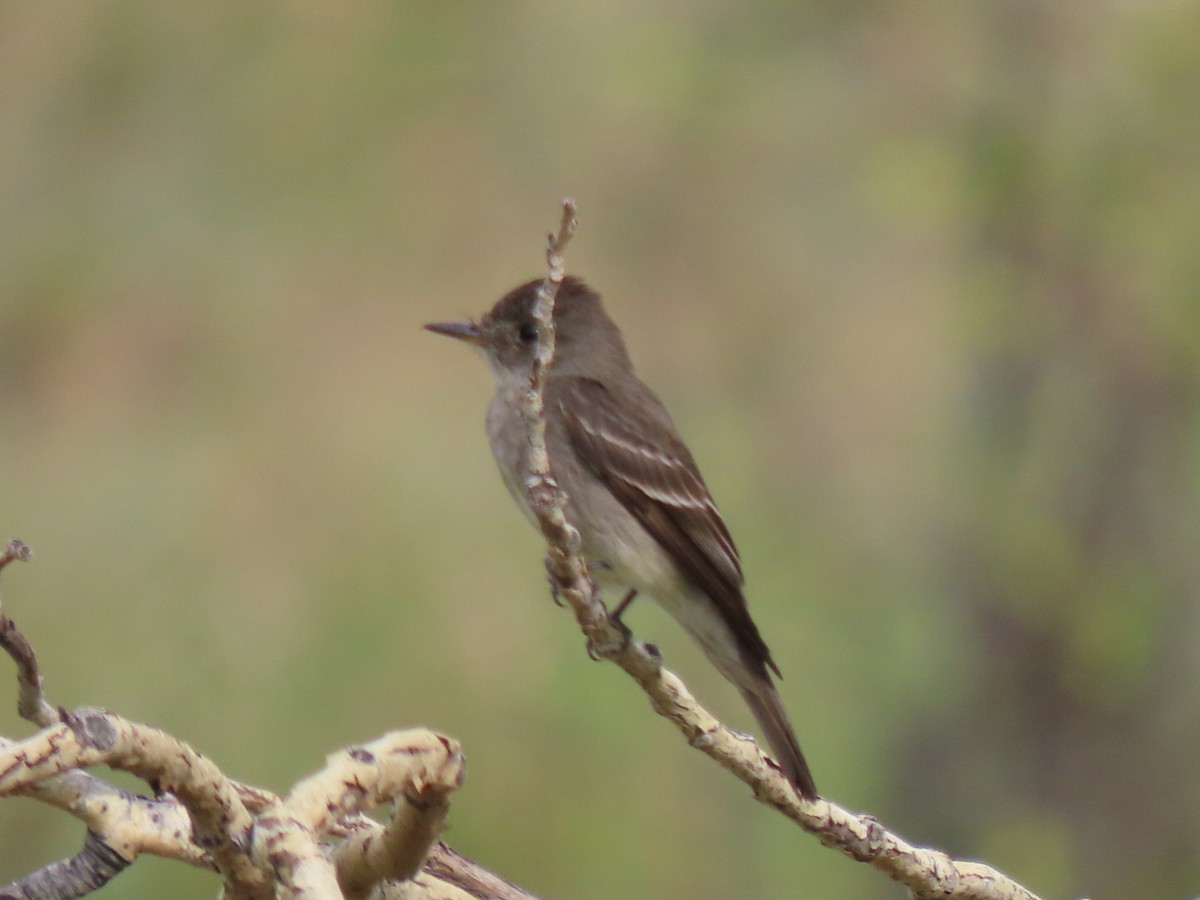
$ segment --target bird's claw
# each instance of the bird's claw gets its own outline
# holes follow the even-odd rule
[[[546,570],[546,574],[550,589],[551,597],[556,606],[561,607],[564,605],[561,594],[561,588],[560,583],[554,572],[552,561],[549,557],[545,557],[544,563]]]
[[[636,589],[630,588],[624,597],[618,604],[613,611],[609,612],[608,617],[610,622],[623,628],[622,617],[624,613],[636,597],[638,593]],[[629,629],[626,629],[627,634]]]

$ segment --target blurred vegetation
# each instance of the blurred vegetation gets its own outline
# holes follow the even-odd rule
[[[744,551],[752,607],[787,678],[782,688],[822,791],[919,841],[992,863],[1047,897],[1184,898],[1200,887],[1200,565],[1200,264],[1195,225],[1200,204],[1200,8],[1171,2],[553,4],[51,2],[0,6],[0,535],[28,541],[36,561],[4,573],[5,604],[39,649],[54,703],[103,705],[187,739],[238,778],[283,790],[336,747],[399,727],[428,724],[464,741],[470,769],[447,835],[458,849],[545,897],[900,897],[878,875],[817,846],[683,744],[618,670],[589,663],[572,620],[546,596],[539,540],[507,498],[486,449],[481,420],[491,385],[478,359],[419,330],[423,322],[482,312],[505,289],[540,272],[542,243],[565,193],[578,197],[583,225],[568,262],[606,294],[643,374],[675,412]],[[79,847],[80,825],[26,800],[0,804],[0,883]],[[738,699],[651,603],[626,620],[732,725],[751,727]],[[117,897],[212,897],[213,876],[145,859],[104,892]],[[8,703],[0,733],[28,734]]]

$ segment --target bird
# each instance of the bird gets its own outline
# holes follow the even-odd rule
[[[627,592],[611,617],[617,620],[635,596],[648,594],[682,626],[720,673],[737,688],[761,728],[787,780],[806,800],[817,800],[817,788],[771,675],[782,677],[746,602],[741,557],[694,459],[661,400],[637,376],[620,329],[604,309],[600,295],[578,276],[564,277],[553,308],[555,355],[544,376],[545,441],[553,477],[566,494],[565,518],[580,534],[582,554],[601,589]],[[524,408],[540,334],[534,311],[540,278],[513,288],[477,321],[426,324],[426,330],[471,344],[481,352],[492,374],[495,391],[487,410],[486,429],[492,453],[508,490],[529,519],[537,524],[527,502],[525,481],[529,473],[530,427]]]

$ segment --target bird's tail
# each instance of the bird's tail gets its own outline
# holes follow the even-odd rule
[[[769,675],[765,671],[760,675],[755,675],[753,688],[741,688],[742,694],[765,736],[788,780],[806,800],[812,801],[818,798],[817,789],[792,727]]]

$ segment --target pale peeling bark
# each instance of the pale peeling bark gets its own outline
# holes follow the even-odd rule
[[[407,900],[535,900],[530,895],[437,842],[449,808],[450,797],[464,781],[464,760],[458,742],[425,729],[392,732],[374,741],[332,753],[323,769],[298,784],[287,798],[228,779],[213,762],[167,733],[99,709],[60,710],[47,702],[33,647],[0,607],[0,647],[16,662],[21,713],[43,728],[20,742],[0,737],[0,797],[22,795],[47,803],[80,819],[88,828],[83,847],[74,857],[46,866],[0,889],[0,900],[63,900],[97,891],[145,852],[218,872],[223,879],[223,898],[403,898]],[[96,764],[124,770],[148,782],[158,797],[131,795],[82,770]],[[0,570],[11,561],[28,558],[28,549],[15,541],[0,557]],[[393,807],[390,820],[382,825],[363,814],[380,805]]]

